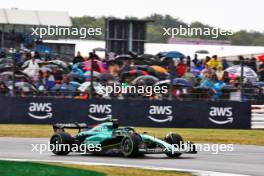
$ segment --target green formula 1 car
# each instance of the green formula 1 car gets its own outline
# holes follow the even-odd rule
[[[141,156],[145,154],[158,154],[163,153],[170,157],[179,157],[183,153],[190,153],[194,154],[197,153],[196,149],[194,144],[190,142],[184,143],[182,138],[180,135],[171,133],[167,134],[163,140],[154,137],[149,135],[145,132],[141,134],[137,133],[132,127],[119,127],[117,121],[112,121],[108,122],[105,122],[90,128],[85,124],[76,123],[74,124],[57,124],[53,125],[54,133],[50,140],[51,150],[54,154],[59,155],[66,155],[71,152],[86,152],[99,154],[116,153],[121,154],[126,157],[134,157]],[[79,133],[73,136],[63,130],[66,128],[79,129]]]

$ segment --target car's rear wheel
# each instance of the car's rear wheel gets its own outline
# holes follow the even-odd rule
[[[73,137],[69,134],[64,132],[57,132],[51,137],[50,142],[50,148],[53,153],[57,155],[66,155],[71,151],[71,147],[74,141]]]
[[[181,145],[184,142],[181,136],[182,135],[172,133],[168,133],[165,137],[164,140],[168,143],[177,147],[178,147],[179,150],[181,146]],[[165,154],[168,156],[171,157],[177,157],[181,156],[182,153],[172,152],[170,152]]]
[[[141,137],[137,134],[134,133],[130,135],[123,138],[121,145],[121,149],[122,153],[125,157],[135,157],[139,156],[139,145],[141,142]]]

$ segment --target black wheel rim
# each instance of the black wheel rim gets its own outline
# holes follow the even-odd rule
[[[59,144],[59,140],[60,141],[58,136],[57,136],[53,137],[53,138],[51,142],[51,144],[55,144],[53,145]]]
[[[132,148],[132,144],[130,140],[128,139],[126,139],[123,144],[123,151],[126,153],[130,153]]]

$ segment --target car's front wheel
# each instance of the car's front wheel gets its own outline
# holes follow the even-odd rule
[[[183,143],[184,142],[181,136],[182,135],[171,133],[169,133],[165,136],[164,141],[166,142],[177,147],[179,150],[181,147],[181,146]],[[166,153],[167,156],[172,157],[177,157],[181,156],[182,153],[174,152],[169,152],[171,153]]]

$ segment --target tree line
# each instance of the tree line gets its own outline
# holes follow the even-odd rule
[[[166,35],[162,35],[164,32],[163,28],[176,28],[180,26],[186,27],[197,28],[212,28],[214,27],[200,22],[193,22],[190,24],[187,23],[178,18],[175,18],[169,15],[153,14],[149,16],[142,19],[147,20],[152,20],[147,25],[147,38],[148,42],[157,43],[166,43],[170,36]],[[251,31],[241,30],[240,31],[234,32],[233,35],[227,36],[219,36],[216,40],[226,40],[230,41],[234,45],[243,45],[260,46],[264,46],[264,32]],[[73,27],[77,27],[79,28],[83,27],[88,28],[100,28],[104,31],[105,25],[105,18],[116,18],[114,17],[106,17],[104,16],[100,17],[84,16],[82,17],[71,17],[73,25]],[[89,36],[85,39],[94,40],[104,40],[104,32],[99,36]],[[210,40],[213,37],[211,36],[200,35],[202,36],[195,36],[195,38]],[[67,38],[75,39],[79,39],[79,36],[71,36]],[[135,17],[127,17],[124,19],[138,19]],[[186,36],[186,38],[192,38],[187,36]]]

